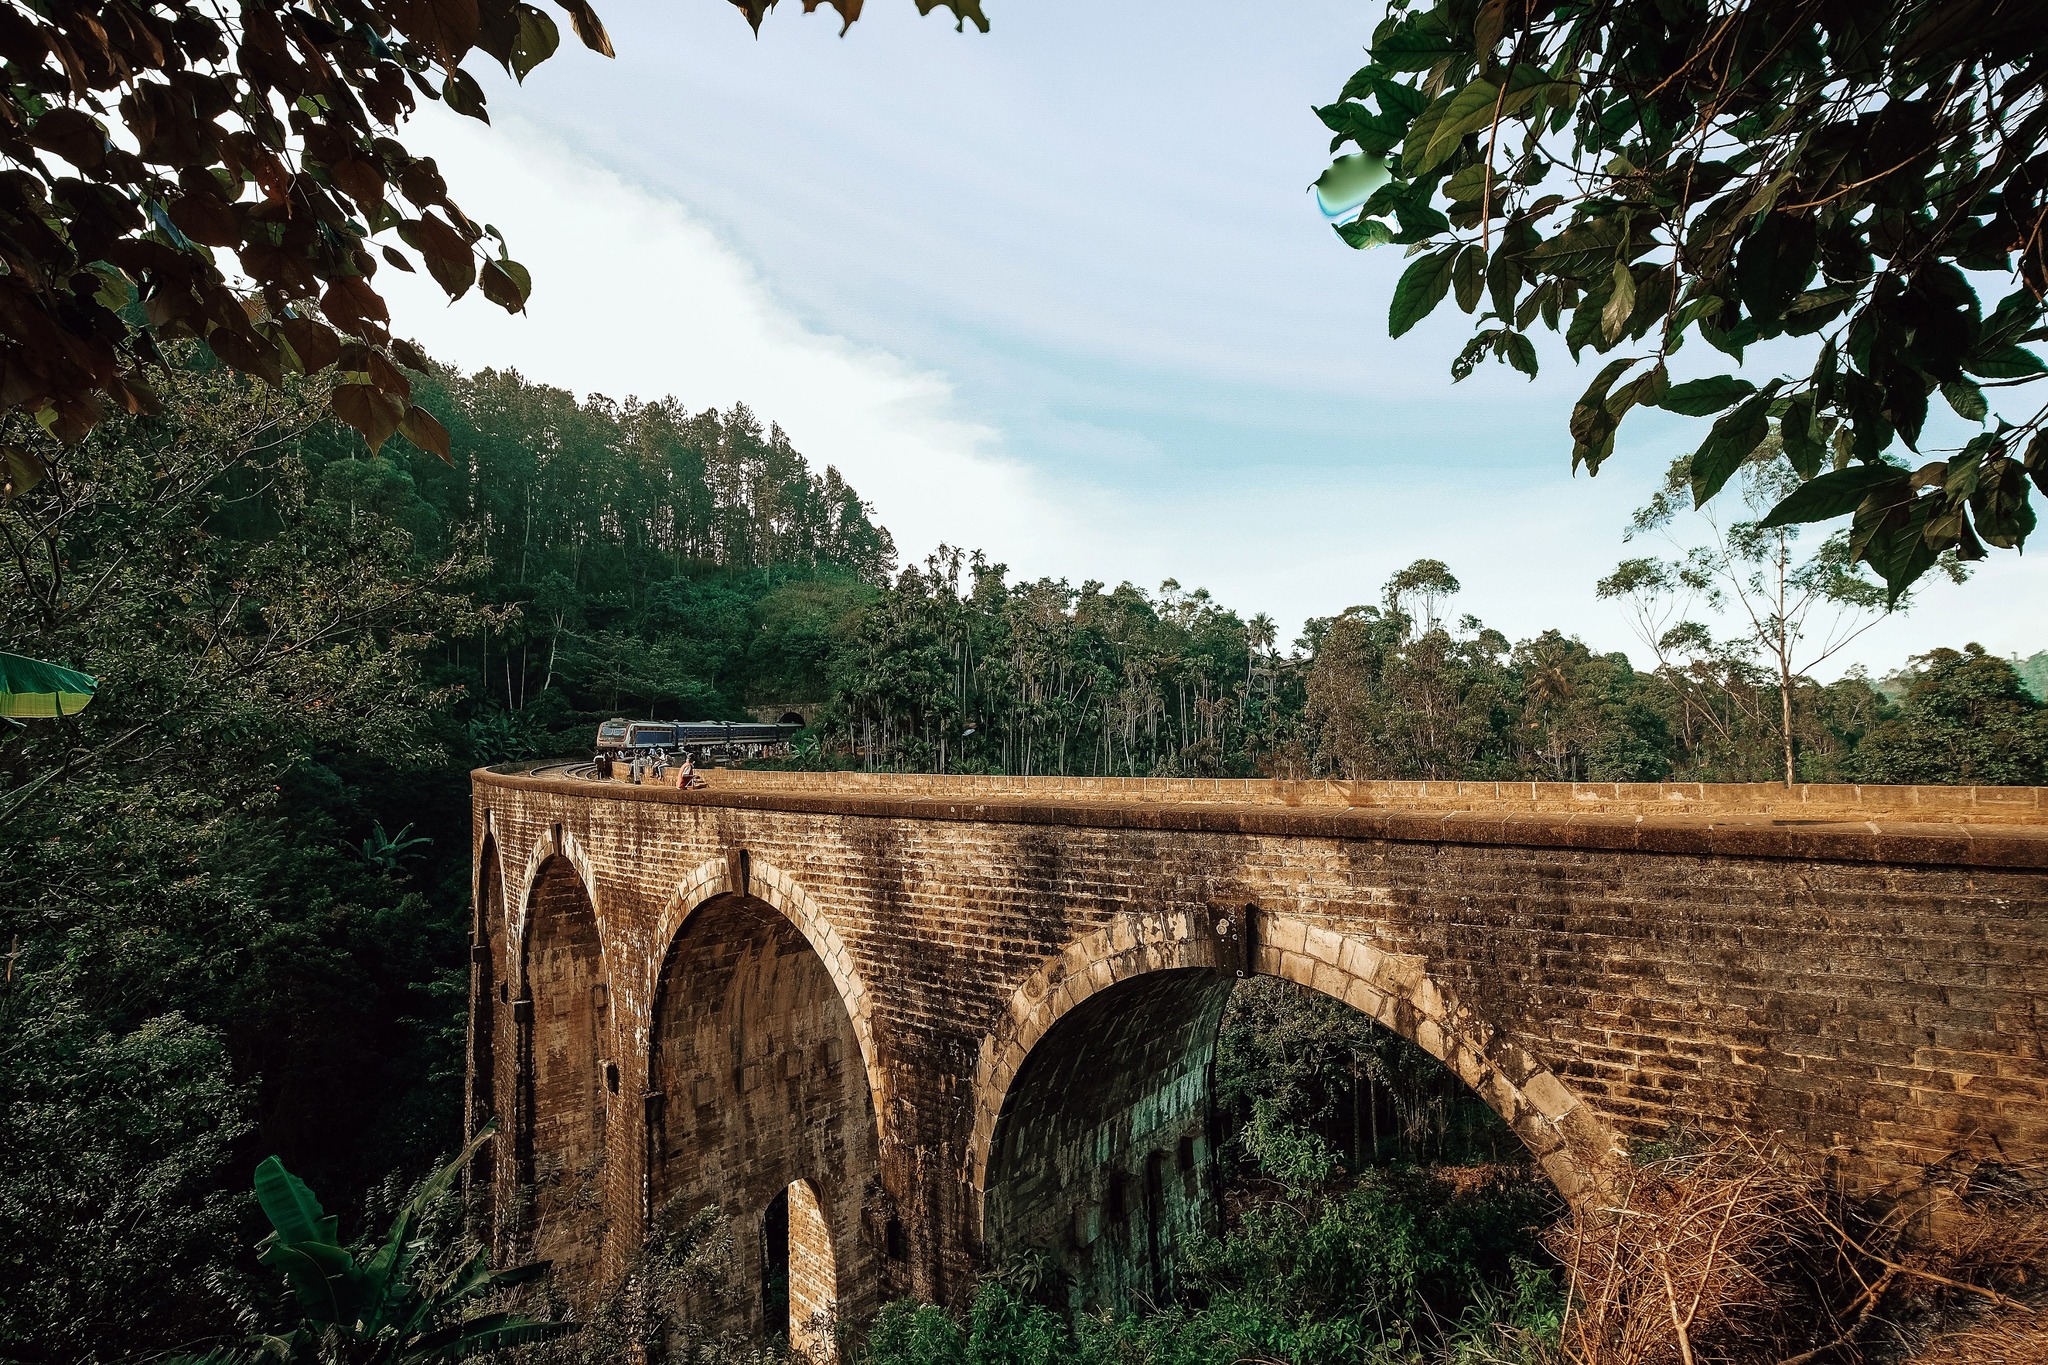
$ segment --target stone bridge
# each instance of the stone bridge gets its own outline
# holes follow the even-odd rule
[[[1090,1296],[1124,1299],[1215,1215],[1208,1088],[1218,1017],[1236,977],[1269,973],[1345,1001],[1444,1061],[1511,1126],[1567,1200],[1592,1198],[1634,1143],[1684,1126],[1773,1136],[1861,1191],[1898,1189],[1941,1160],[2048,1158],[2048,789],[1037,779],[713,772],[703,791],[591,781],[557,769],[478,771],[473,780],[476,868],[469,1123],[501,1125],[483,1174],[501,1252],[552,1257],[572,1295],[590,1298],[630,1265],[658,1220],[717,1202],[737,1237],[738,1325],[760,1330],[783,1303],[758,1286],[785,1273],[794,1340],[834,1316],[857,1322],[895,1295],[957,1302],[988,1257],[1027,1247],[1055,1256]]]

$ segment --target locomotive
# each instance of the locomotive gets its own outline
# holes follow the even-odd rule
[[[787,756],[790,739],[803,728],[801,718],[792,714],[775,723],[710,721],[695,722],[610,719],[598,727],[594,762],[602,769],[612,763],[665,756],[674,762],[687,752],[696,762]]]

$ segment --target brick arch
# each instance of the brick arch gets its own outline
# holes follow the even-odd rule
[[[790,922],[823,963],[850,1021],[861,1052],[878,1129],[884,1121],[884,1096],[872,1027],[870,994],[840,933],[799,883],[769,862],[736,852],[707,859],[682,876],[659,916],[639,997],[647,1003],[637,1026],[638,1053],[651,1069],[654,1059],[650,1036],[661,979],[677,940],[698,908],[718,895],[744,895],[765,902]]]
[[[481,917],[484,912],[482,897],[486,868],[484,851],[491,853],[489,869],[497,875],[501,898],[505,896],[511,884],[505,874],[503,844],[495,825],[494,812],[486,807],[477,825],[477,856],[472,878],[472,940],[482,926]],[[493,973],[504,967],[504,963],[492,963]]]
[[[1389,953],[1368,941],[1291,916],[1256,911],[1253,917],[1249,969],[1290,981],[1344,1001],[1444,1062],[1513,1128],[1560,1192],[1573,1204],[1602,1187],[1622,1156],[1621,1142],[1607,1125],[1550,1071],[1431,980],[1421,956]],[[980,1237],[988,1171],[997,1127],[1016,1078],[1033,1049],[1066,1014],[1100,991],[1143,974],[1178,968],[1231,965],[1198,927],[1209,912],[1127,917],[1074,941],[1020,984],[1003,1016],[983,1040],[973,1082],[974,1107],[964,1175],[970,1190],[972,1223]]]
[[[543,832],[531,849],[520,877],[516,899],[511,894],[511,883],[500,880],[506,899],[506,980],[516,994],[530,994],[531,985],[527,980],[527,955],[530,933],[530,903],[545,864],[552,858],[560,857],[576,871],[594,918],[599,949],[599,973],[606,990],[609,1045],[603,1060],[616,1060],[625,1056],[620,1021],[623,1014],[613,980],[611,943],[603,900],[599,894],[595,863],[574,832],[555,824]],[[609,1108],[614,1098],[607,1090],[606,1103]]]
[[[478,823],[481,835],[473,877],[470,940],[471,963],[465,1097],[465,1139],[474,1138],[487,1124],[500,1120],[500,1101],[513,1085],[501,1086],[501,1063],[509,1064],[516,1049],[509,1042],[510,1007],[501,1014],[499,995],[506,954],[502,951],[506,925],[507,882],[504,875],[502,845],[489,809]],[[502,1131],[509,1125],[500,1122],[500,1137],[477,1152],[465,1176],[477,1198],[476,1226],[487,1239],[495,1235],[498,1173],[501,1163],[509,1170],[514,1159],[512,1137]]]
[[[974,1110],[963,1174],[971,1191],[973,1225],[980,1227],[988,1171],[997,1125],[1016,1079],[1030,1053],[1059,1020],[1090,997],[1115,984],[1147,973],[1191,967],[1230,968],[1239,964],[1227,947],[1208,932],[1211,911],[1125,915],[1069,944],[1061,953],[1044,961],[1016,990],[1006,1011],[983,1040],[973,1082]]]
[[[1424,956],[1386,952],[1365,938],[1332,930],[1295,917],[1259,911],[1252,940],[1251,967],[1256,973],[1283,978],[1347,1003],[1442,1061],[1511,1127],[1565,1198],[1574,1204],[1607,1185],[1625,1156],[1622,1140],[1571,1089],[1489,1021],[1468,1009],[1429,976]]]
[[[530,848],[515,902],[508,906],[507,953],[513,997],[513,1171],[534,1189],[519,1236],[518,1254],[554,1262],[586,1311],[603,1278],[609,1243],[604,1216],[591,1201],[619,1160],[619,1091],[611,1084],[620,1058],[622,1002],[615,988],[613,954],[593,861],[576,836],[558,824],[547,827]],[[580,905],[557,905],[546,919],[536,913],[550,881],[564,892],[573,887]],[[550,922],[560,931],[554,938],[541,938]]]
[[[546,861],[558,855],[571,865],[580,879],[595,918],[600,946],[609,942],[604,901],[600,895],[595,863],[574,833],[557,825],[550,827],[533,843],[519,881],[516,901],[508,895],[508,981],[525,982],[525,957],[529,926],[531,897]],[[608,957],[605,982],[610,986]],[[506,882],[508,894],[512,883]]]

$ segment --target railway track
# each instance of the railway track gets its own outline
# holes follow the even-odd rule
[[[544,765],[531,771],[533,776],[557,776],[579,780],[602,781],[610,780],[609,774],[601,770],[598,764],[587,762],[565,762],[554,764]]]

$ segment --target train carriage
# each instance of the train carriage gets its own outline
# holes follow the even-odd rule
[[[634,721],[614,717],[598,727],[595,761],[602,769],[615,762],[628,763],[635,759],[679,761],[686,752],[697,763],[787,756],[791,739],[804,726],[794,718],[775,723],[712,721]]]

